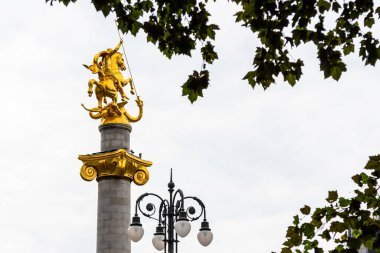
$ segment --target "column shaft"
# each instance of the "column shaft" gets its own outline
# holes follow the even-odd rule
[[[130,221],[130,211],[131,207],[130,200],[130,190],[131,184],[130,180],[119,178],[104,178],[98,182],[98,206],[97,229],[97,253],[131,253],[131,244],[127,235],[127,231]],[[104,152],[123,148],[129,151],[130,147],[130,137],[131,127],[123,124],[107,124],[99,127],[99,130],[101,134],[101,151]]]
[[[98,207],[97,230],[97,253],[130,253],[130,241],[127,235],[127,231],[130,221],[130,183],[128,180],[120,179],[104,179],[98,182]]]

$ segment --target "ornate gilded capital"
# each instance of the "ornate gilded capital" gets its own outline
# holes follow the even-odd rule
[[[96,178],[96,180],[100,180],[104,178],[109,177],[124,178],[129,179],[138,185],[144,185],[149,179],[149,173],[147,167],[151,167],[152,162],[144,160],[129,153],[124,149],[120,149],[115,151],[105,152],[98,153],[86,155],[79,155],[78,159],[83,162],[83,166],[81,167],[80,174],[82,178],[87,181],[91,181]]]

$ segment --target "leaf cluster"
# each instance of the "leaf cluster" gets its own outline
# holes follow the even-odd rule
[[[260,85],[266,88],[275,82],[275,77],[281,74],[284,80],[293,86],[302,74],[303,59],[291,59],[290,49],[298,47],[303,44],[311,43],[316,46],[320,69],[324,74],[325,79],[331,77],[335,80],[339,80],[343,72],[347,71],[343,56],[355,53],[355,38],[360,41],[359,55],[366,64],[375,65],[380,56],[379,42],[370,31],[365,32],[366,28],[371,28],[379,17],[380,7],[375,8],[373,0],[340,1],[336,0],[309,0],[305,1],[293,0],[269,0],[263,1],[241,0],[232,0],[241,6],[242,10],[236,13],[236,21],[251,29],[260,39],[262,46],[257,48],[253,62],[254,70],[249,72],[245,77],[252,86]],[[331,21],[326,25],[326,17],[329,13],[335,20],[335,25],[330,28]]]
[[[299,218],[299,215],[294,216],[293,224],[287,228],[286,238],[281,253],[302,252],[314,252],[321,253],[325,252],[340,253],[349,253],[358,252],[359,248],[363,245],[368,248],[380,253],[380,198],[379,194],[380,164],[380,155],[375,156],[371,156],[365,167],[366,171],[353,176],[352,179],[356,185],[353,197],[346,198],[338,195],[338,191],[329,191],[326,199],[327,205],[323,207],[317,208],[312,212],[310,207],[306,205],[299,210],[304,217]],[[327,251],[320,246],[321,241],[333,242],[333,248]]]
[[[265,89],[274,84],[277,78],[281,77],[292,86],[301,78],[304,64],[302,58],[294,59],[291,55],[292,50],[304,44],[310,43],[315,45],[320,68],[326,78],[340,79],[342,73],[348,71],[343,57],[357,52],[359,57],[367,64],[374,65],[380,58],[380,49],[379,40],[372,34],[371,30],[380,16],[380,7],[374,5],[374,0],[230,0],[239,6],[240,10],[235,14],[236,22],[250,29],[259,39],[260,43],[254,52],[253,67],[244,77],[253,88],[259,85]],[[212,64],[218,57],[212,43],[215,39],[215,32],[219,29],[218,25],[209,23],[210,14],[206,7],[208,0],[92,0],[93,5],[106,16],[111,12],[116,13],[118,27],[123,33],[135,35],[141,30],[146,34],[148,42],[155,44],[162,53],[169,58],[175,55],[191,55],[197,44],[201,44],[200,50],[204,63]],[[193,102],[201,95],[203,90],[208,87],[209,78],[198,79],[196,83],[189,79],[182,87],[184,94]],[[57,1],[66,5],[77,0],[44,0],[52,4]],[[189,78],[196,78],[193,73]],[[200,71],[208,71],[204,67]]]

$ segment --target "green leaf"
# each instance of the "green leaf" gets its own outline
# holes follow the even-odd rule
[[[322,226],[322,218],[325,217],[326,213],[326,209],[324,208],[316,208],[316,209],[312,215],[312,219],[311,223],[316,227],[318,228]]]
[[[217,54],[214,50],[214,46],[209,42],[207,42],[207,44],[201,48],[201,51],[203,60],[210,64],[212,64],[215,59],[218,59],[218,55]]]
[[[365,169],[380,169],[380,163],[379,159],[380,160],[378,156],[371,156],[369,161],[367,163],[365,167]]]
[[[317,4],[318,8],[321,13],[325,13],[324,12],[329,10],[331,6],[331,5],[328,1],[324,0],[319,0]]]
[[[328,229],[327,229],[323,231],[321,235],[321,237],[327,241],[328,241],[332,238],[331,237],[330,233]]]
[[[369,176],[366,174],[362,172],[361,174],[360,172],[361,181],[365,184],[367,184],[369,181]]]
[[[368,197],[375,197],[377,195],[377,191],[375,187],[368,187],[368,188],[364,190],[365,195]]]
[[[344,55],[347,55],[354,52],[355,50],[355,45],[351,43],[348,43],[344,45],[343,50]]]
[[[193,74],[188,76],[188,80],[182,85],[182,96],[187,96],[191,103],[193,103],[197,100],[199,96],[203,98],[203,90],[207,88],[209,83],[209,72],[206,70],[202,70],[201,72],[195,71],[194,70]]]
[[[288,248],[282,248],[281,251],[281,253],[292,253],[292,251]]]
[[[330,229],[331,232],[336,232],[341,233],[346,230],[345,224],[341,222],[337,221],[333,221],[331,224]]]
[[[352,175],[352,180],[357,184],[360,186],[362,186],[361,180],[361,176],[357,174],[353,176]]]
[[[313,224],[307,223],[303,223],[301,227],[303,231],[303,233],[307,238],[312,239],[315,234],[315,226],[311,225]]]
[[[218,30],[219,30],[219,26],[215,25],[216,24],[212,24],[208,27],[207,31],[207,35],[210,39],[215,40],[215,31]]]
[[[311,222],[311,225],[312,223],[315,227],[320,228],[323,224],[321,220],[322,219],[314,218],[313,218]]]
[[[293,74],[289,72],[286,76],[286,81],[288,81],[288,83],[292,86],[294,86],[296,82],[296,78]]]
[[[294,226],[290,226],[287,228],[286,237],[292,237],[295,233],[296,230]]]
[[[376,8],[375,13],[378,14],[379,19],[380,17],[380,6]]]
[[[299,217],[300,216],[296,215],[294,216],[293,217],[293,223],[294,225],[298,225],[300,221],[299,222]]]
[[[364,25],[370,28],[374,25],[375,21],[374,18],[370,17],[371,18],[366,18],[364,21]]]
[[[357,217],[353,216],[349,216],[351,217],[345,217],[344,220],[345,226],[348,228],[353,228],[358,226],[358,222]]]
[[[256,79],[255,81],[256,76],[256,72],[252,71],[249,71],[243,78],[243,80],[248,80],[248,83],[254,88],[256,84]]]
[[[300,209],[301,213],[305,215],[309,215],[310,213],[311,208],[309,206],[305,205],[304,207]]]
[[[337,2],[333,2],[332,6],[332,10],[337,13],[338,13],[341,8],[341,5]]]
[[[342,207],[348,207],[350,205],[351,201],[351,200],[341,197],[339,199],[339,205]]]
[[[329,203],[333,203],[334,202],[338,199],[338,195],[337,191],[329,191],[328,193],[328,197],[326,199]]]
[[[332,76],[334,80],[339,80],[340,76],[341,76],[342,72],[337,66],[333,66],[331,69],[331,76]]]

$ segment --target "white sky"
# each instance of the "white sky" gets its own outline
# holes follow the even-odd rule
[[[143,192],[155,192],[165,196],[170,168],[174,169],[174,182],[188,195],[198,196],[206,205],[214,240],[208,248],[201,247],[195,238],[201,222],[194,222],[192,233],[179,244],[180,253],[263,252],[278,251],[285,237],[286,227],[291,224],[292,218],[305,203],[315,207],[323,204],[328,190],[335,189],[347,195],[353,188],[350,177],[365,165],[368,155],[378,154],[380,147],[378,101],[380,89],[376,72],[378,68],[366,67],[356,58],[348,58],[350,72],[345,74],[339,83],[324,79],[315,59],[316,53],[312,47],[306,47],[293,54],[305,56],[307,67],[300,82],[293,88],[281,81],[265,92],[260,88],[253,90],[241,79],[250,69],[256,42],[251,33],[234,22],[235,6],[230,3],[212,4],[213,19],[222,27],[217,34],[216,48],[220,57],[211,68],[211,86],[204,93],[205,97],[192,105],[181,94],[180,86],[194,69],[199,69],[201,62],[199,55],[195,54],[193,59],[178,56],[169,62],[153,45],[145,43],[144,35],[125,38],[127,54],[138,91],[145,103],[144,119],[132,126],[131,146],[137,153],[142,152],[145,159],[153,161],[150,180],[144,187],[132,186],[133,201]],[[97,129],[99,122],[90,119],[79,103],[96,106],[96,101],[87,97],[87,80],[94,77],[81,65],[90,63],[94,54],[118,43],[118,36],[112,17],[106,19],[92,7],[89,1],[81,1],[67,8],[58,4],[52,7],[42,1],[0,1],[0,59],[2,117],[0,129],[0,170],[2,178],[0,186],[0,253],[52,253],[95,253],[97,189],[96,182],[85,183],[79,176],[80,162],[77,155],[100,151],[100,135]],[[133,245],[133,252],[155,252],[151,240],[155,224],[152,220],[142,219],[146,234],[141,242]],[[132,103],[128,106],[134,112],[136,107]]]

